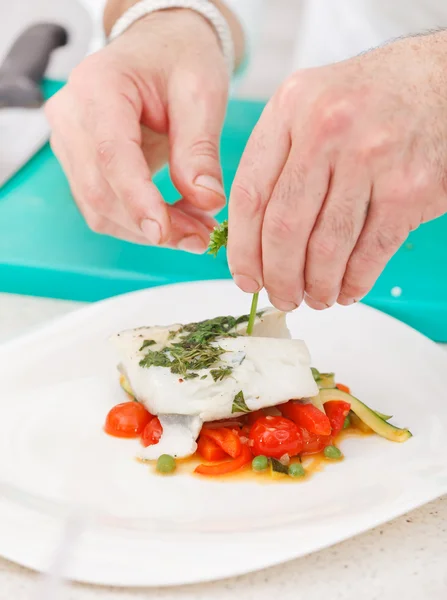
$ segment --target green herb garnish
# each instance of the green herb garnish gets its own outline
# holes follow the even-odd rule
[[[247,413],[251,412],[246,403],[244,397],[242,389],[234,398],[232,408],[232,414],[235,413]]]
[[[247,327],[247,335],[251,335],[253,331],[254,324],[257,314],[256,312],[257,308],[259,293],[257,292],[253,294],[253,295],[251,307],[248,324]]]
[[[224,220],[219,226],[215,227],[210,237],[210,242],[208,252],[216,257],[222,247],[227,247],[228,237],[228,221]],[[253,296],[247,328],[247,335],[252,335],[254,324],[257,314],[256,312],[258,303],[259,292],[253,294]]]
[[[221,380],[231,375],[232,367],[227,365],[219,366],[221,355],[225,353],[224,349],[214,343],[221,337],[237,337],[235,330],[236,326],[240,323],[248,321],[248,316],[243,316],[237,319],[231,316],[224,316],[185,325],[174,331],[170,338],[172,340],[168,346],[158,351],[152,350],[147,347],[153,344],[145,345],[146,354],[140,361],[140,366],[148,368],[154,366],[168,367],[173,374],[177,374],[184,379],[192,379],[200,376],[197,371],[213,368],[211,374],[215,381]],[[205,379],[208,375],[204,375],[200,378]]]
[[[184,375],[184,379],[187,380],[193,379],[199,377],[199,374],[197,373],[191,372],[193,373],[186,373],[188,374]]]
[[[222,380],[231,375],[232,371],[232,367],[221,367],[217,369],[212,369],[211,368],[210,373],[213,378],[215,382]]]
[[[166,348],[161,351],[156,351],[148,350],[145,356],[140,360],[139,365],[143,367],[148,368],[152,366],[157,367],[171,367],[171,361],[166,352],[168,349]]]
[[[228,221],[224,220],[219,226],[215,227],[210,237],[210,242],[208,250],[209,254],[216,256],[221,248],[224,247],[226,248],[228,239]]]
[[[145,348],[156,344],[156,341],[151,339],[147,339],[146,341],[145,339],[142,345],[139,350],[140,351],[144,350]]]

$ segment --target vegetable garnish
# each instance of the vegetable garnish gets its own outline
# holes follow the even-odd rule
[[[109,411],[104,428],[107,434],[115,437],[130,438],[139,437],[142,433],[147,425],[153,417],[142,405],[134,401],[122,403],[115,406]]]
[[[228,456],[224,450],[216,444],[214,440],[205,436],[201,435],[198,440],[198,452],[201,457],[206,461],[213,462],[220,461],[224,459]]]
[[[329,459],[334,460],[338,460],[344,457],[341,451],[336,447],[332,445],[328,445],[324,450],[324,456]]]
[[[253,456],[248,446],[243,444],[241,452],[237,458],[227,461],[211,465],[200,465],[196,467],[195,472],[202,475],[213,476],[217,476],[227,474],[239,470],[252,461]]]
[[[208,253],[216,256],[221,248],[226,248],[228,241],[228,221],[224,220],[219,226],[215,227],[210,236],[210,243],[208,249]],[[253,295],[247,328],[247,335],[252,335],[254,324],[257,314],[257,310],[259,294],[257,291]]]
[[[267,457],[263,455],[259,455],[259,456],[254,457],[252,461],[252,467],[253,471],[257,472],[261,472],[266,470],[267,469],[269,465],[269,461]]]
[[[175,459],[171,456],[166,454],[163,454],[158,458],[156,466],[157,471],[163,474],[170,474],[174,472],[176,468],[176,463]]]
[[[239,435],[231,430],[226,428],[219,429],[202,429],[201,435],[206,438],[213,440],[226,454],[232,458],[236,458],[240,455],[242,447],[241,441]]]
[[[250,411],[245,401],[243,392],[241,389],[236,395],[233,402],[232,409],[232,413],[249,413]]]
[[[299,478],[304,477],[306,473],[304,468],[300,462],[295,462],[297,463],[292,463],[288,468],[288,473],[290,477],[295,478]]]
[[[143,446],[146,447],[153,445],[158,444],[159,441],[163,433],[163,429],[158,418],[154,416],[145,427],[142,433],[141,440]]]

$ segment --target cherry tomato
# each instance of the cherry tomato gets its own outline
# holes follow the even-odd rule
[[[259,409],[259,410],[251,412],[246,415],[246,420],[247,424],[251,427],[256,421],[257,419],[262,417],[265,416],[265,411],[264,413],[263,409]]]
[[[299,426],[304,428],[311,433],[326,436],[331,434],[331,426],[328,416],[312,404],[303,404],[295,401],[291,401],[279,407],[283,415]]]
[[[300,454],[303,449],[303,441],[301,433],[297,425],[290,420],[283,417],[275,416],[266,416],[258,419],[251,428],[250,435],[250,439],[252,443],[252,450],[254,455],[263,455],[275,458],[281,458],[285,453],[292,457]]]
[[[118,404],[110,410],[106,418],[105,427],[106,433],[115,437],[130,438],[138,437],[142,432],[149,421],[154,417],[145,409],[143,405],[135,401],[131,401],[124,403]]]
[[[201,435],[198,440],[198,452],[203,459],[211,462],[220,461],[228,457],[227,453],[221,448],[210,438]]]
[[[344,422],[346,417],[349,413],[351,407],[349,403],[344,401],[334,400],[334,401],[325,402],[324,406],[327,417],[328,416],[332,429],[332,434],[335,435],[339,433],[343,428]]]
[[[301,433],[303,440],[304,447],[303,448],[302,454],[305,455],[315,454],[323,451],[325,447],[332,444],[332,435],[324,436],[318,435],[311,433],[304,428],[300,428]]]
[[[161,423],[157,417],[153,417],[145,427],[142,433],[141,440],[143,446],[146,447],[157,444],[159,441],[163,433],[163,429]]]

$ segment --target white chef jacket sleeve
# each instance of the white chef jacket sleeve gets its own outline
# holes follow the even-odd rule
[[[233,11],[240,21],[245,34],[247,51],[246,54],[249,56],[256,42],[259,29],[259,20],[264,2],[264,0],[224,0],[228,7]],[[104,44],[104,36],[102,30],[102,16],[106,2],[106,0],[78,0],[88,11],[94,23],[94,34],[91,46],[91,51],[96,50]]]

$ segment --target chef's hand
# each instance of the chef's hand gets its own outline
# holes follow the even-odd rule
[[[430,36],[405,39],[336,65],[297,72],[285,82],[267,106],[246,147],[230,196],[229,263],[236,282],[245,292],[254,292],[265,286],[272,302],[278,309],[291,310],[305,300],[313,308],[322,309],[336,303],[349,305],[366,295],[389,260],[410,233],[422,223],[447,213],[447,35],[443,32]]]
[[[208,22],[196,13],[183,9],[154,13],[131,26],[125,33],[104,49],[86,59],[74,71],[67,84],[47,105],[47,115],[53,130],[51,145],[65,171],[78,206],[90,227],[95,231],[142,244],[164,245],[198,253],[205,251],[215,221],[210,213],[217,212],[225,203],[218,147],[227,101],[229,75],[217,36]],[[174,207],[166,205],[152,180],[152,174],[167,161],[169,155],[172,180],[183,197]]]

